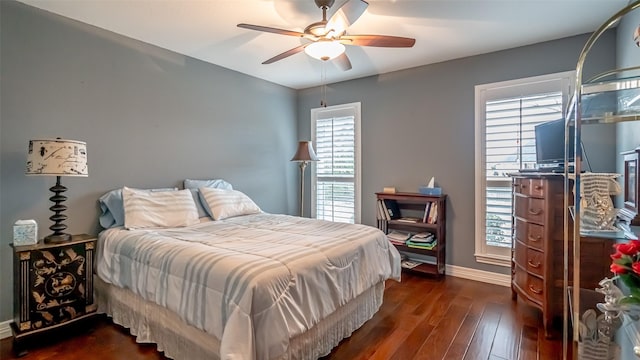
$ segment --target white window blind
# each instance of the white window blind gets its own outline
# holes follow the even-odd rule
[[[476,225],[475,254],[477,261],[498,265],[509,266],[512,240],[512,182],[508,174],[515,172],[522,168],[536,168],[535,137],[534,129],[537,124],[562,118],[564,105],[568,102],[574,71],[476,86],[476,204]]]
[[[494,246],[510,247],[512,236],[512,223],[511,219],[512,209],[511,180],[508,174],[515,172],[522,168],[536,168],[535,138],[534,127],[539,124],[549,121],[556,120],[562,117],[562,91],[486,101],[485,150],[486,197],[485,226],[487,245]]]
[[[358,178],[359,148],[358,136],[359,132],[359,123],[357,113],[341,107],[337,109],[328,108],[315,114],[313,130],[313,139],[319,161],[314,163],[315,167],[312,180],[313,188],[313,204],[314,216],[319,219],[338,222],[354,223],[359,222],[359,182]]]

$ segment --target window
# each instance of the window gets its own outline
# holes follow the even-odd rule
[[[476,171],[475,250],[476,261],[498,265],[510,266],[510,254],[512,238],[512,190],[511,179],[508,174],[523,168],[534,168],[536,163],[534,126],[538,124],[562,118],[567,103],[574,72],[570,71],[562,73],[475,86]]]
[[[360,172],[360,102],[351,104],[339,105],[311,110],[311,120],[312,138],[319,161],[313,163],[312,172],[312,217],[330,221],[352,223],[360,223],[361,217]]]

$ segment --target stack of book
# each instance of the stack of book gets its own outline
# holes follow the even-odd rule
[[[436,202],[427,202],[425,206],[425,208],[422,221],[425,223],[429,224],[433,224],[437,223],[438,211],[438,203]]]
[[[388,238],[391,243],[394,244],[402,245],[406,244],[407,240],[411,238],[411,234],[410,233],[393,230],[388,234],[387,235]]]
[[[419,233],[415,234],[405,241],[405,245],[412,248],[424,249],[429,250],[433,250],[437,244],[437,241],[434,234],[428,233]]]
[[[377,202],[378,206],[378,210],[377,215],[378,220],[392,220],[400,218],[400,210],[398,205],[395,200],[385,199],[378,199]]]

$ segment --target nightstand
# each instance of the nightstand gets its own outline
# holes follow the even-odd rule
[[[71,241],[57,244],[46,244],[41,242],[35,245],[13,246],[14,252],[14,321],[10,324],[14,337],[14,351],[18,354],[25,354],[24,345],[39,335],[49,336],[58,329],[80,323],[83,320],[95,315],[97,306],[94,302],[93,291],[93,256],[97,238],[90,234],[72,235]]]

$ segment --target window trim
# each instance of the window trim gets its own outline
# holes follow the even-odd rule
[[[475,217],[475,257],[477,262],[501,266],[511,267],[511,248],[491,246],[486,243],[485,229],[486,193],[485,150],[485,128],[486,102],[489,100],[503,98],[511,96],[522,96],[549,91],[551,86],[556,86],[553,90],[563,90],[563,103],[564,107],[569,103],[568,98],[572,92],[575,76],[575,70],[485,84],[475,85],[475,117],[474,121],[475,129]]]
[[[361,189],[361,121],[361,102],[350,103],[311,109],[311,138],[314,144],[316,144],[316,122],[320,114],[328,112],[332,113],[331,117],[348,116],[354,116],[354,145],[355,149],[354,184],[354,224],[361,224],[361,217],[362,209],[361,204],[362,200]],[[317,191],[317,168],[315,162],[312,162],[311,171],[311,202],[311,217],[316,219],[317,213],[317,205],[316,201]]]

